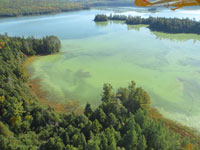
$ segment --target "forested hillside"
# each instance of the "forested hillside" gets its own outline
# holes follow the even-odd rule
[[[7,150],[80,150],[153,150],[184,150],[188,149],[199,150],[196,138],[184,137],[168,129],[163,122],[156,121],[149,117],[150,98],[146,92],[140,87],[136,87],[135,82],[131,81],[127,88],[119,88],[115,94],[110,84],[104,84],[101,101],[103,102],[94,110],[88,103],[85,108],[84,114],[78,115],[74,113],[68,114],[59,113],[52,108],[40,104],[37,98],[32,95],[27,82],[29,80],[23,65],[24,60],[29,56],[37,54],[43,55],[58,52],[60,48],[60,42],[58,38],[53,36],[45,37],[41,39],[36,39],[32,37],[26,39],[18,37],[9,37],[6,35],[1,35],[0,38],[0,150]]]
[[[75,10],[86,9],[88,9],[88,6],[87,6],[82,3],[78,2],[74,2],[66,0],[1,0],[0,7],[0,17],[13,17],[23,15],[35,15],[52,13],[63,12]]]
[[[30,15],[36,15],[54,13],[64,12],[78,10],[88,9],[93,6],[132,6],[133,4],[131,0],[0,0],[0,17],[13,17],[25,15],[25,16]]]

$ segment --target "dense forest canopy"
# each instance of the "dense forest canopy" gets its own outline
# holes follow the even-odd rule
[[[135,25],[136,24],[145,24],[149,25],[149,29],[153,30],[154,31],[159,31],[169,33],[189,33],[200,34],[200,22],[198,21],[193,20],[186,18],[187,19],[171,18],[164,18],[160,17],[154,18],[156,17],[150,17],[146,19],[139,17],[128,17],[126,21],[127,24]]]
[[[94,21],[97,22],[101,22],[108,21],[108,17],[105,15],[96,15]]]
[[[0,17],[11,17],[23,15],[30,15],[45,14],[58,12],[62,12],[76,10],[84,9],[88,9],[88,6],[80,2],[76,2],[65,0],[1,0],[0,7]]]
[[[134,81],[130,82],[127,88],[119,88],[115,94],[110,84],[104,84],[101,103],[96,109],[93,109],[90,104],[85,105],[84,114],[78,115],[74,113],[69,114],[59,113],[51,107],[41,105],[38,100],[31,92],[27,83],[28,77],[23,65],[24,60],[29,56],[37,54],[51,54],[59,51],[60,47],[60,42],[58,38],[53,36],[36,39],[33,37],[26,38],[20,37],[10,37],[7,35],[1,35],[0,38],[0,149],[5,150],[55,150],[141,150],[186,150],[188,149],[199,150],[198,142],[196,138],[182,136],[168,129],[163,122],[154,120],[149,116],[150,102],[150,98],[146,92],[141,87],[137,87]]]
[[[135,25],[142,24],[149,25],[148,28],[153,31],[156,31],[168,33],[189,33],[200,34],[200,22],[195,20],[192,20],[187,18],[185,19],[173,18],[155,17],[143,18],[139,16],[134,17],[132,16],[118,15],[114,15],[110,14],[110,16],[107,16],[103,14],[99,14],[95,16],[95,20],[93,21],[101,21],[114,20],[125,21],[126,24],[131,25]]]
[[[113,5],[119,6],[123,6],[125,5],[130,6],[133,4],[131,0],[1,0],[0,3],[0,17],[12,17],[24,15],[34,15],[45,14],[63,12],[77,10],[88,9],[93,6],[110,6],[108,5],[115,6]]]

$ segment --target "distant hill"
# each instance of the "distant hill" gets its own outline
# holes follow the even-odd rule
[[[103,6],[133,6],[133,2],[129,0],[94,0],[96,1],[88,0],[1,0],[0,7],[0,17],[14,17],[18,16],[37,15],[43,14],[56,13],[70,11],[86,9],[89,9],[90,7]]]
[[[53,13],[64,12],[68,11],[84,9],[88,9],[88,6],[82,3],[78,2],[72,2],[64,0],[17,0],[19,1],[13,0],[2,0],[0,4],[0,17],[12,17],[26,15],[33,15],[46,14]]]

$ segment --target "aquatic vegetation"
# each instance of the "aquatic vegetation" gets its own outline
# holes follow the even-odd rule
[[[17,149],[22,150],[26,149],[57,150],[80,149],[85,150],[95,150],[136,149],[140,150],[151,149],[161,149],[172,150],[183,149],[188,147],[192,147],[195,149],[199,149],[198,142],[196,137],[184,137],[168,129],[163,122],[155,120],[149,117],[150,102],[150,98],[146,92],[141,87],[137,87],[134,81],[131,82],[127,88],[121,88],[114,94],[111,84],[104,84],[103,88],[103,92],[100,105],[94,110],[89,103],[85,107],[84,114],[78,115],[74,113],[69,114],[59,113],[51,107],[42,105],[38,102],[38,98],[33,95],[28,86],[26,73],[23,67],[23,62],[26,57],[22,50],[23,42],[32,43],[28,37],[28,39],[16,37],[12,38],[1,34],[0,39],[5,42],[4,48],[0,49],[0,99],[0,149],[6,150]],[[41,39],[31,38],[35,41],[40,41]],[[88,75],[83,73],[84,77]],[[45,42],[41,45],[44,46]]]

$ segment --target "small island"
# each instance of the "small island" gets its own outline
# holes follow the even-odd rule
[[[108,17],[106,15],[102,14],[100,15],[96,15],[94,21],[97,22],[103,22],[108,21]]]

